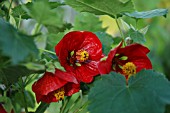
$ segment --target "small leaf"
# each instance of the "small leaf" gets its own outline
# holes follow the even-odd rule
[[[0,46],[3,54],[10,57],[12,59],[12,63],[15,64],[16,64],[22,61],[30,54],[35,55],[33,56],[37,56],[38,52],[38,50],[32,38],[17,31],[13,26],[6,22],[2,19],[0,17],[0,45],[2,46]]]
[[[128,35],[129,33],[129,36],[133,41],[134,42],[142,44],[146,42],[146,40],[144,36],[145,35],[136,30],[130,29]]]
[[[118,15],[121,15],[121,13],[126,12],[130,12],[134,10],[134,6],[131,0],[127,1],[126,3],[122,3],[121,1],[117,0],[111,0],[113,1],[107,0],[92,0],[94,1],[90,0],[65,0],[66,4],[69,5],[77,10],[81,12],[88,12],[93,13],[97,15],[108,15],[112,17],[114,17]],[[122,0],[124,1],[126,0]]]
[[[139,30],[139,32],[143,34],[144,36],[146,34],[149,28],[149,25],[147,25],[147,26]]]
[[[12,15],[15,17],[19,18],[21,15],[22,19],[27,19],[31,17],[27,14],[27,12],[22,8],[25,7],[29,9],[30,9],[30,8],[33,4],[34,3],[29,3],[25,4],[19,5],[13,8],[12,9]]]
[[[89,105],[89,109],[91,113],[163,113],[165,109],[165,105],[170,103],[170,83],[165,77],[165,76],[152,70],[143,70],[133,76],[131,76],[128,82],[128,85],[126,84],[126,80],[124,76],[118,73],[112,72],[108,75],[103,75],[101,80],[96,81],[94,86],[91,90],[89,96],[89,100],[91,101]]]
[[[112,45],[114,41],[113,42],[113,37],[103,32],[97,32],[95,33],[102,43],[103,46],[102,47],[104,54],[107,55],[112,48]]]
[[[136,11],[132,13],[124,13],[125,15],[130,17],[133,18],[137,19],[144,18],[152,18],[158,16],[162,16],[166,17],[167,13],[168,13],[168,9],[156,9],[154,10],[146,11],[142,12],[138,12]]]

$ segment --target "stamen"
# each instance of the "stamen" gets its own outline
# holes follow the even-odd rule
[[[64,96],[65,90],[64,92],[64,87],[63,87],[59,89],[54,92],[54,96],[56,97],[56,100],[64,100]]]
[[[130,76],[136,74],[136,67],[134,63],[130,62],[129,62],[124,65],[122,67],[123,74],[129,78]]]
[[[78,50],[76,53],[76,59],[80,62],[86,62],[84,61],[88,60],[89,56],[89,53],[87,51],[83,50]]]

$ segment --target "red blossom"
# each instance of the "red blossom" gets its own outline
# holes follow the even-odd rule
[[[41,78],[36,82],[33,84],[32,89],[36,96],[36,99],[38,103],[41,101],[48,103],[52,102],[56,102],[59,101],[56,97],[55,95],[57,91],[60,91],[58,90],[63,89],[65,93],[64,92],[64,96],[70,96],[75,93],[79,91],[79,85],[76,79],[73,75],[73,73],[69,72],[64,72],[58,69],[56,69],[55,74],[54,74],[50,72],[45,72],[45,73],[42,78]]]
[[[79,82],[83,82],[90,83],[93,79],[93,77],[99,74],[98,67],[97,69],[97,64],[102,56],[103,56],[102,51],[102,45],[100,41],[96,35],[90,32],[86,31],[72,31],[74,32],[70,32],[64,36],[62,40],[56,45],[55,50],[61,64],[65,69],[66,71],[70,71],[75,73],[75,77],[77,78]]]
[[[142,45],[138,44],[132,44],[122,48],[122,42],[119,46],[111,50],[108,55],[107,59],[100,62],[99,61],[98,67],[101,75],[102,74],[107,74],[113,71],[119,72],[123,74],[122,69],[121,67],[126,64],[126,63],[131,62],[136,66],[136,72],[138,72],[142,69],[152,69],[152,65],[148,57],[147,56],[147,52],[148,54],[150,50]]]

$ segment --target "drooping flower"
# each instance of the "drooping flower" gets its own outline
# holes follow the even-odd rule
[[[131,75],[135,74],[141,70],[144,69],[152,69],[152,65],[148,57],[147,56],[147,52],[148,54],[150,50],[142,45],[138,44],[132,44],[125,47],[122,47],[122,43],[121,42],[119,46],[115,48],[110,51],[106,60],[101,60],[103,61],[99,62],[98,67],[101,75],[102,74],[107,74],[111,72],[109,71],[113,71],[118,72],[124,75],[128,79]]]
[[[103,56],[102,51],[102,45],[100,41],[96,35],[90,32],[86,31],[72,31],[74,32],[70,32],[64,36],[62,40],[56,45],[55,50],[61,64],[65,69],[67,71],[71,71],[75,73],[75,77],[77,78],[79,82],[83,82],[90,83],[93,79],[93,77],[99,74],[97,64]]]
[[[73,73],[69,72],[64,72],[58,69],[56,69],[55,74],[54,74],[50,72],[45,72],[45,73],[42,78],[41,78],[36,82],[33,84],[32,89],[36,96],[36,99],[38,103],[41,101],[48,103],[52,102],[56,102],[64,99],[64,96],[70,96],[75,93],[79,91],[80,87],[76,79],[73,75]]]

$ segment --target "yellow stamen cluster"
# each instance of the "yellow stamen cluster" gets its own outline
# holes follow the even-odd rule
[[[126,76],[128,76],[128,78],[132,75],[136,74],[136,67],[134,63],[130,62],[129,62],[124,65],[122,67],[123,74]]]
[[[87,60],[88,60],[89,57],[89,53],[87,51],[83,50],[78,50],[76,53],[76,58],[79,62],[83,62]]]
[[[64,99],[64,95],[65,91],[64,92],[64,87],[63,87],[59,89],[54,92],[54,96],[56,97],[56,100],[63,100]]]

